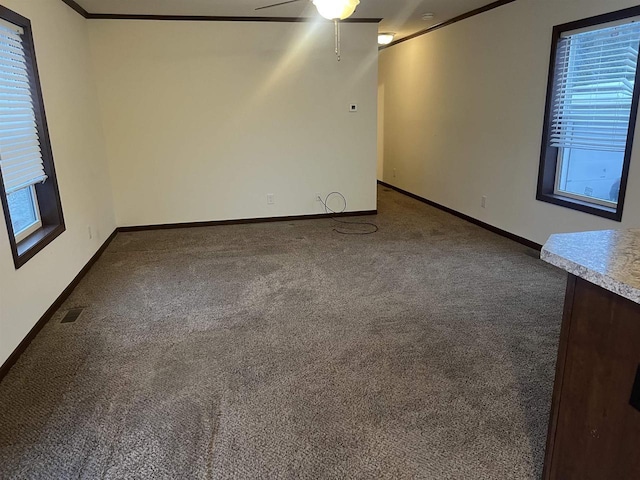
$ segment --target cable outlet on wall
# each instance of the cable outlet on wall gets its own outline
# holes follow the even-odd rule
[[[487,195],[483,195],[481,198],[481,206],[482,208],[486,208]]]
[[[271,194],[267,194],[267,203],[268,205],[272,205],[275,204],[275,199],[274,194],[270,193]]]
[[[349,111],[354,113],[358,111],[358,107],[357,104],[350,104],[349,107]]]

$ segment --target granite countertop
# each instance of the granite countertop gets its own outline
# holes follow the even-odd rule
[[[559,234],[552,235],[541,250],[541,259],[574,275],[630,300],[636,303],[640,303],[640,229],[629,229],[627,230],[612,230]]]

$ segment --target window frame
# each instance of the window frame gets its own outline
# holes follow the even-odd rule
[[[554,26],[553,31],[549,68],[545,111],[536,199],[545,202],[620,222],[622,217],[629,173],[640,98],[640,57],[636,71],[635,82],[629,121],[629,127],[625,151],[617,205],[613,206],[606,205],[596,199],[587,199],[580,196],[557,192],[558,172],[560,165],[559,155],[561,149],[550,146],[554,96],[554,87],[556,80],[556,59],[558,46],[563,33],[583,29],[596,29],[602,25],[625,20],[640,16],[640,6],[630,8]]]
[[[33,204],[36,215],[36,221],[28,227],[20,232],[14,235],[16,243],[18,244],[32,234],[38,231],[42,226],[42,220],[40,216],[38,199],[35,190],[35,185],[31,185],[25,188],[29,188],[29,193],[32,199]]]
[[[21,235],[17,237],[14,233],[4,183],[0,173],[0,201],[2,205],[14,263],[16,270],[22,266],[66,230],[53,158],[40,81],[30,20],[15,12],[5,7],[0,5],[0,18],[22,28],[24,32],[23,37],[23,45],[30,60],[27,65],[37,130],[39,138],[43,165],[47,179],[44,183],[33,185],[41,224],[40,228],[26,236]]]
[[[564,160],[562,159],[565,148],[557,148],[558,154],[556,169],[556,174],[554,188],[554,194],[563,197],[567,197],[570,199],[588,202],[597,206],[613,209],[617,208],[617,203],[600,199],[595,197],[590,197],[565,191],[560,188],[561,178],[561,172]]]

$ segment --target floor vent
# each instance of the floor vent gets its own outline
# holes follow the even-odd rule
[[[70,309],[64,317],[61,322],[62,323],[72,323],[76,321],[83,311],[85,309],[81,308],[76,308],[74,309]]]

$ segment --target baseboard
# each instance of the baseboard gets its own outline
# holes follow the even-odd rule
[[[378,184],[387,187],[412,198],[426,204],[474,224],[499,235],[519,243],[523,245],[538,251],[542,250],[542,245],[512,233],[491,225],[475,218],[417,195],[382,181],[378,180]]]
[[[115,237],[117,233],[117,229],[112,233],[71,282],[42,316],[4,363],[0,367],[0,383],[9,371],[36,336],[70,295],[75,288],[86,274],[99,258]]]
[[[154,230],[192,228],[218,226],[239,225],[245,224],[264,223],[303,220],[314,220],[326,218],[343,217],[376,215],[378,210],[370,210],[366,211],[358,211],[333,214],[319,214],[275,217],[253,218],[233,220],[211,221],[181,223],[161,224],[137,226],[118,227],[118,232],[134,232]]]

